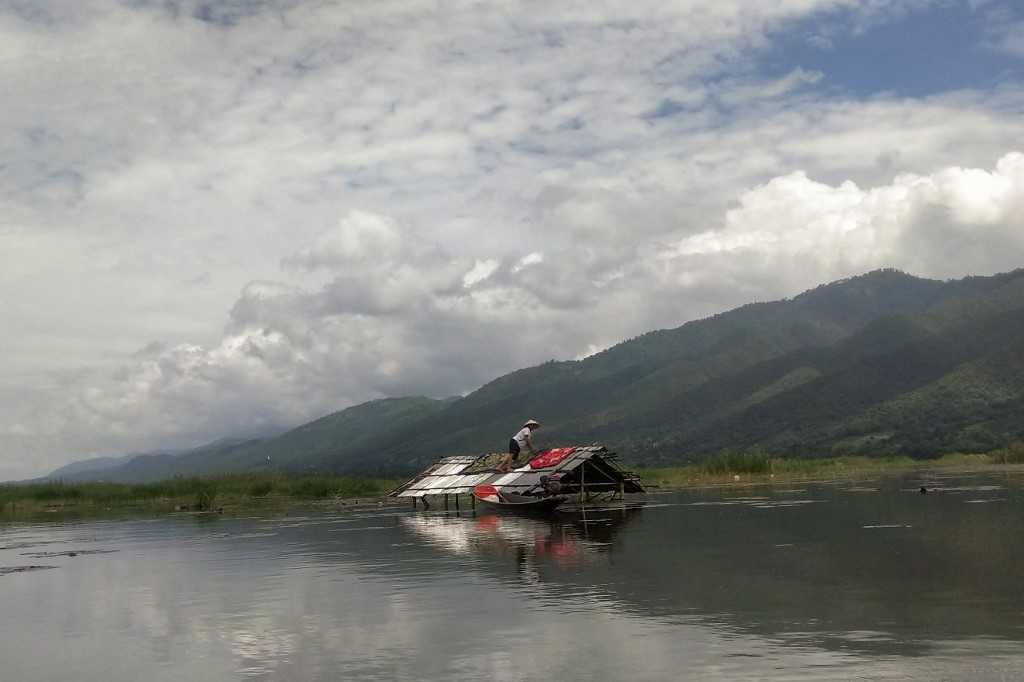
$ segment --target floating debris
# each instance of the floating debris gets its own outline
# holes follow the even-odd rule
[[[22,556],[27,556],[35,558],[75,557],[81,555],[94,555],[114,553],[120,550],[99,549],[94,550],[72,550],[60,552],[46,552],[22,553]]]
[[[926,492],[960,493],[971,492],[991,492],[1005,489],[1001,486],[995,485],[957,486],[945,487],[931,483]],[[904,492],[915,492],[920,493],[925,486],[921,486],[917,488],[905,488],[901,490]]]
[[[0,567],[0,576],[19,573],[53,569],[57,568],[56,566],[40,565],[30,565],[26,566]]]
[[[58,543],[60,541],[25,541],[21,542],[18,542],[2,546],[0,546],[0,550],[4,550],[25,549],[45,545]]]
[[[794,507],[801,506],[821,502],[821,500],[777,500],[779,501],[763,502],[748,505],[755,508],[764,509]]]
[[[901,529],[903,528],[908,529],[913,527],[911,525],[901,524],[879,524],[875,525],[865,525],[861,527],[864,529]]]

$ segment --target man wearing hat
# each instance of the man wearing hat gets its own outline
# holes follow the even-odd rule
[[[509,441],[508,452],[497,465],[498,472],[507,472],[511,470],[514,461],[517,461],[520,454],[523,450],[528,451],[531,459],[537,455],[532,443],[532,431],[540,427],[540,423],[532,419],[526,422],[523,426]]]

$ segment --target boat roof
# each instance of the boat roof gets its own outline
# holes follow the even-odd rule
[[[478,456],[456,456],[443,458],[409,481],[391,492],[390,496],[415,498],[435,495],[470,494],[476,485],[491,485],[500,490],[522,494],[541,487],[541,477],[557,475],[569,491],[582,488],[593,491],[600,488],[629,493],[645,492],[637,476],[620,468],[616,455],[600,445],[555,448],[544,450],[524,465],[505,473],[497,471],[494,466],[504,453],[490,453]],[[587,472],[582,471],[588,463]]]

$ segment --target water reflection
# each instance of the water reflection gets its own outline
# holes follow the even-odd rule
[[[30,572],[0,571],[0,679],[25,681],[61,679],[235,680],[648,679],[1013,679],[1022,667],[1024,550],[1018,540],[1024,525],[1024,499],[1017,479],[931,478],[780,489],[716,490],[654,495],[644,507],[593,508],[543,519],[487,514],[412,513],[404,506],[275,517],[197,519],[0,526],[0,569],[44,563],[55,568]],[[922,483],[935,494],[918,495]]]
[[[634,505],[621,505],[614,507],[592,507],[586,510],[531,517],[485,512],[479,515],[421,515],[400,518],[401,525],[428,544],[461,557],[472,557],[500,576],[514,575],[524,582],[536,584],[548,579],[557,579],[558,572],[582,567],[609,558],[617,532],[629,522],[639,518],[642,507]]]

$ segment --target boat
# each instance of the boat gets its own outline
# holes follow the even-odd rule
[[[474,498],[484,504],[500,509],[522,512],[540,512],[553,510],[568,500],[568,496],[562,495],[530,496],[497,489],[494,485],[485,484],[474,486],[472,493]]]
[[[460,495],[469,495],[474,505],[479,501],[496,508],[528,510],[550,510],[572,498],[581,501],[623,499],[626,494],[643,493],[644,489],[637,475],[622,469],[618,464],[616,455],[599,444],[586,446],[573,446],[545,449],[521,466],[510,470],[499,468],[499,463],[507,457],[507,453],[444,457],[414,478],[391,491],[388,496],[411,499],[414,509],[419,502],[429,509],[428,498],[443,500],[444,509],[448,510],[450,498],[454,498],[455,509],[460,510]]]

